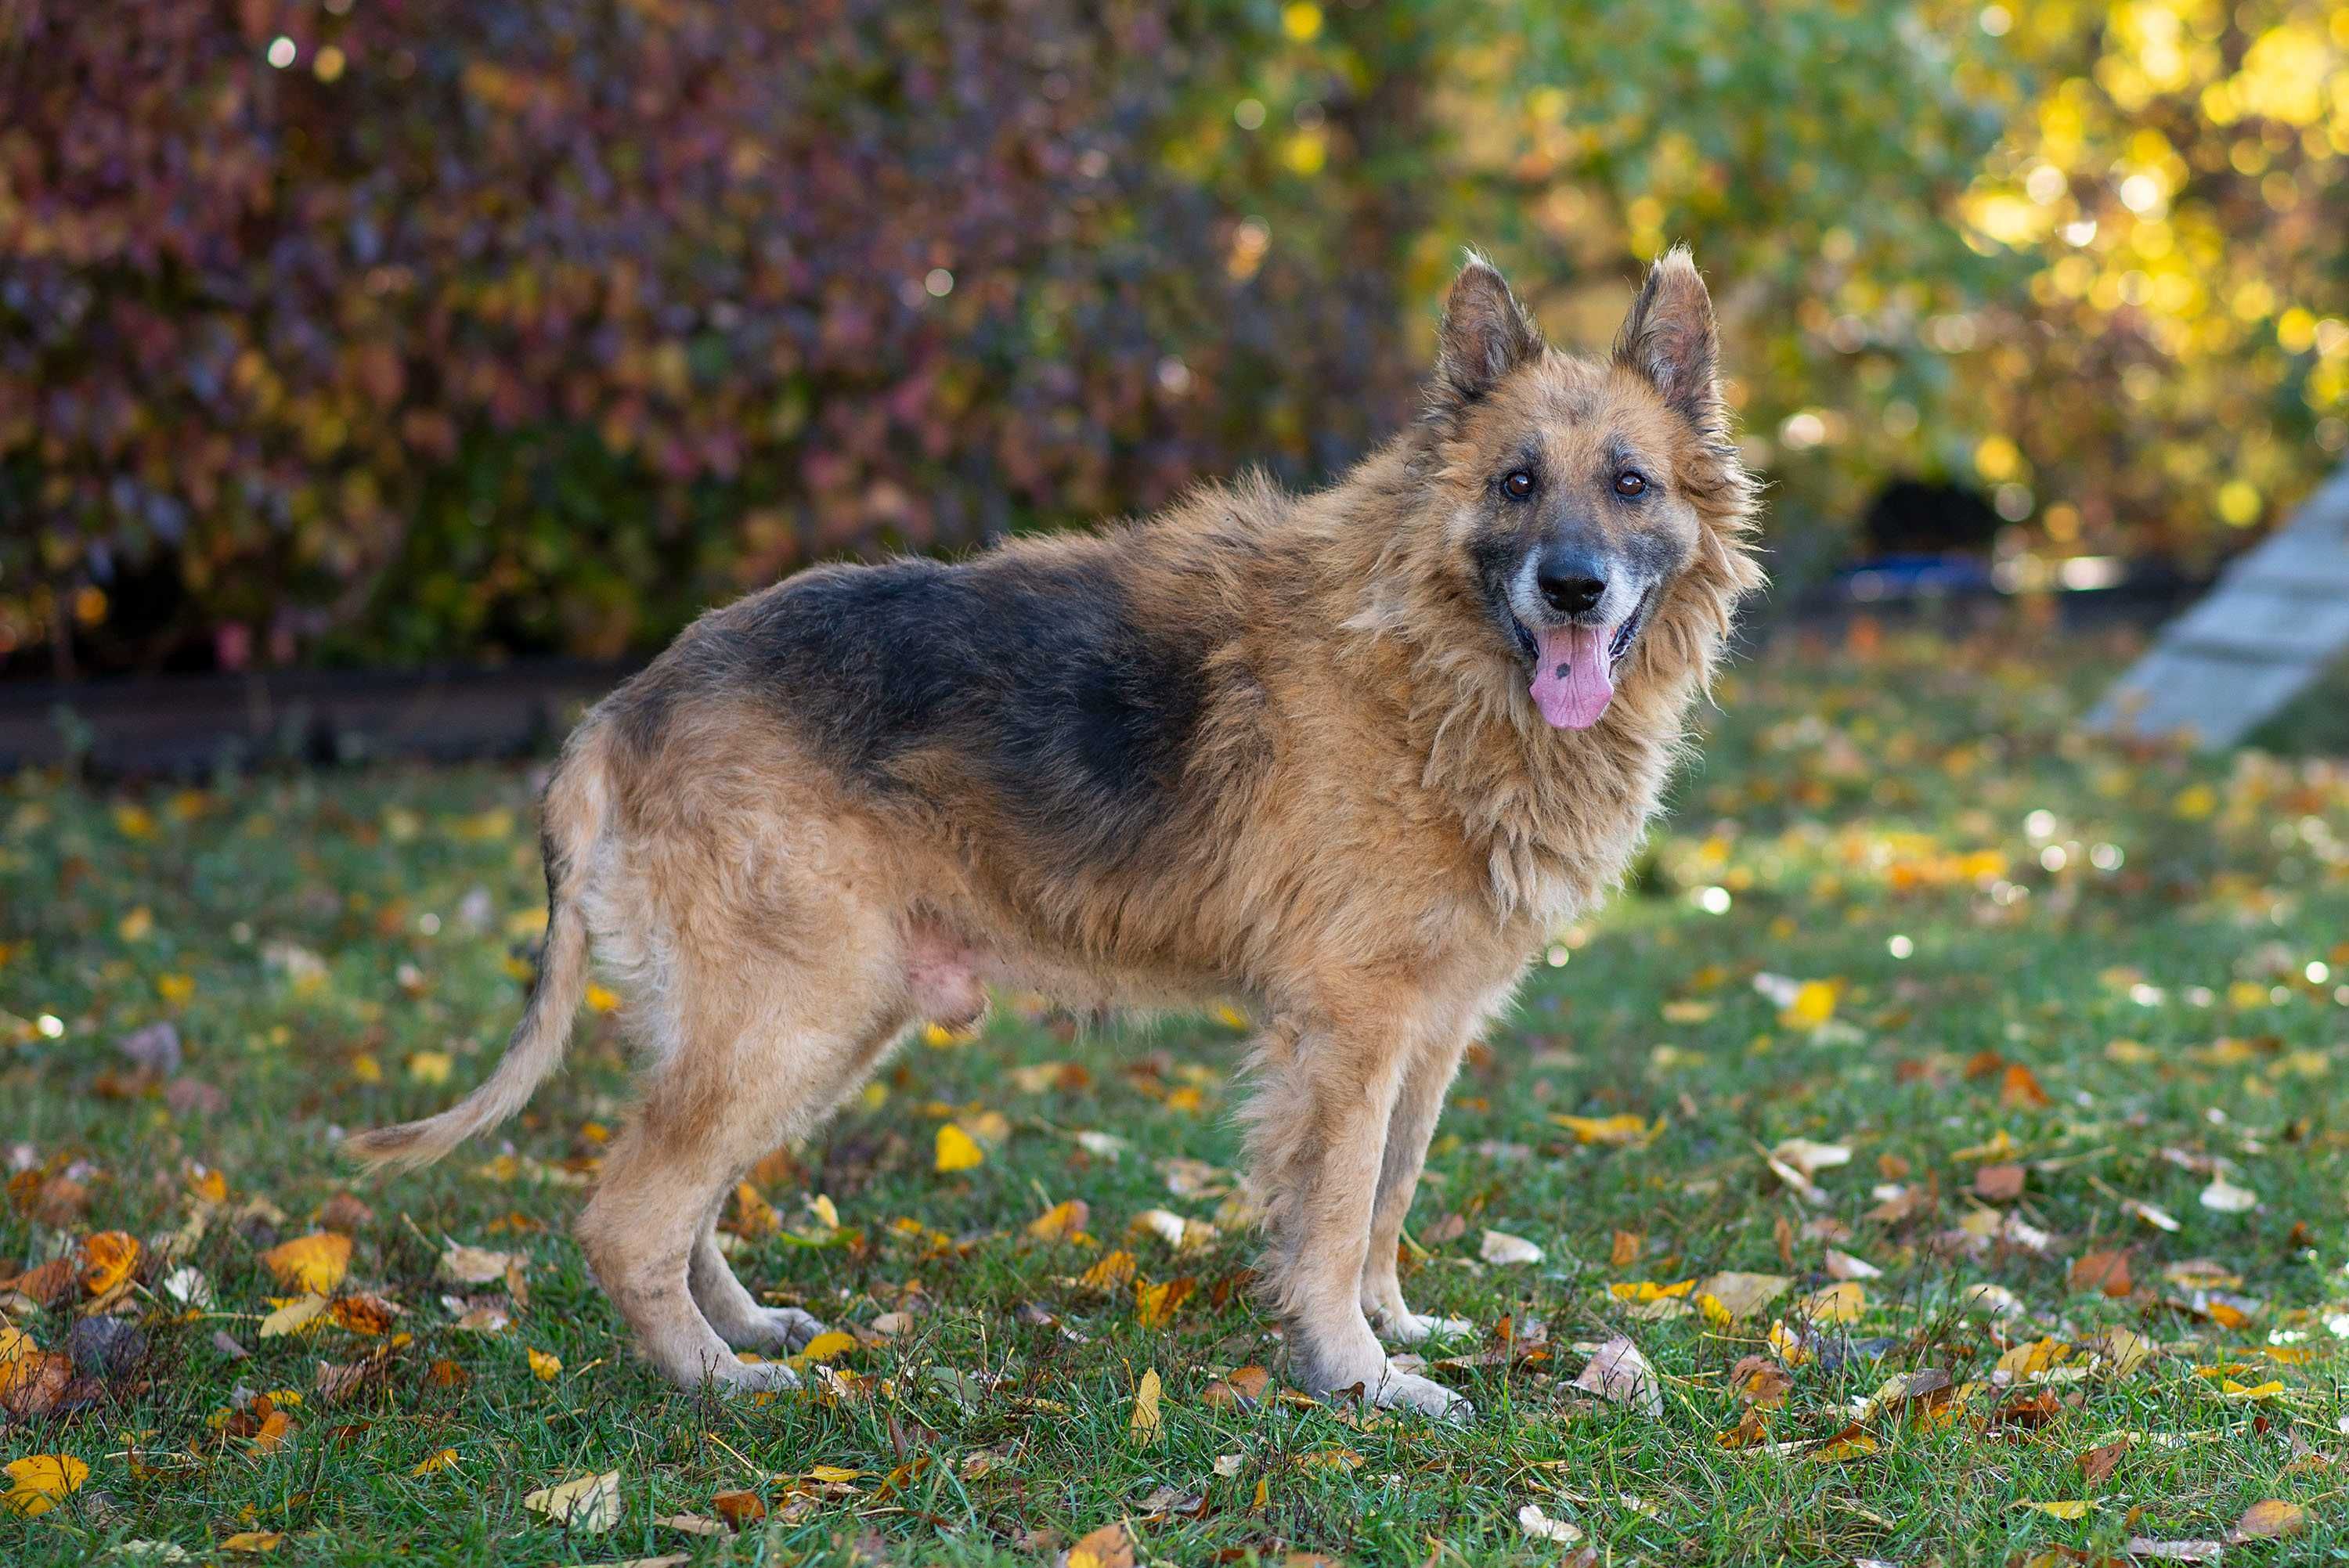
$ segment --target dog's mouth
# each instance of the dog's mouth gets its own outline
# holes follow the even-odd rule
[[[1638,600],[1629,616],[1613,625],[1572,624],[1534,630],[1512,617],[1519,646],[1530,654],[1536,671],[1530,692],[1546,721],[1555,727],[1582,730],[1596,725],[1612,700],[1617,672],[1636,641],[1657,591],[1652,586]]]

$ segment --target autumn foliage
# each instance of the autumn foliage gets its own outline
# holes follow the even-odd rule
[[[1563,335],[1604,334],[1645,259],[1686,239],[1714,280],[1749,463],[1772,480],[1778,574],[1797,581],[1889,478],[1915,474],[1979,488],[2015,529],[2009,551],[2174,553],[2204,563],[2287,510],[2349,442],[2349,286],[2334,238],[2349,221],[2349,6],[2310,0],[2153,0],[2046,5],[1586,0],[1496,6],[1210,0],[29,0],[0,11],[0,663],[15,671],[620,651],[657,645],[702,604],[816,558],[943,547],[1153,507],[1191,480],[1254,463],[1309,484],[1406,417],[1434,302],[1465,242],[1493,250]]]

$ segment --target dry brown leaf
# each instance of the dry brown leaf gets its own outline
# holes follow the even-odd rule
[[[2230,1533],[2230,1540],[2237,1542],[2296,1535],[2306,1528],[2306,1511],[2302,1505],[2286,1500],[2268,1499],[2253,1503],[2244,1513]]]
[[[1612,1402],[1631,1405],[1651,1418],[1661,1415],[1663,1408],[1660,1387],[1651,1365],[1628,1337],[1618,1336],[1602,1345],[1575,1379],[1573,1386]]]

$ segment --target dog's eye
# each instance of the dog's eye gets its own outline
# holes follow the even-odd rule
[[[1649,486],[1646,477],[1636,470],[1627,469],[1618,473],[1613,481],[1613,487],[1617,494],[1629,498],[1642,495]]]
[[[1520,469],[1508,473],[1502,480],[1502,489],[1511,499],[1522,500],[1529,496],[1536,488],[1536,478],[1530,470]]]

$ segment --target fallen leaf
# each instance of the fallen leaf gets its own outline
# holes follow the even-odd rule
[[[1726,1272],[1714,1274],[1698,1282],[1696,1291],[1700,1307],[1707,1296],[1733,1321],[1755,1315],[1791,1286],[1793,1282],[1788,1276],[1745,1273]]]
[[[734,1531],[738,1532],[767,1517],[768,1510],[765,1501],[755,1491],[741,1490],[720,1491],[712,1497],[711,1505],[722,1521]]]
[[[136,1265],[140,1253],[140,1242],[124,1232],[109,1231],[92,1234],[81,1246],[81,1279],[85,1289],[93,1296],[104,1296],[126,1283]]]
[[[324,1295],[331,1295],[346,1275],[353,1245],[349,1236],[329,1231],[320,1231],[292,1239],[261,1254],[260,1260],[284,1290]]]
[[[2044,1501],[2017,1501],[2013,1506],[2033,1510],[2061,1520],[2075,1521],[2085,1517],[2095,1506],[2092,1501],[2084,1500]]]
[[[2101,1293],[2108,1296],[2126,1297],[2133,1288],[2127,1253],[2124,1251],[2094,1251],[2084,1253],[2071,1264],[2068,1276],[2069,1288],[2075,1294]]]
[[[622,1511],[617,1470],[582,1477],[527,1494],[522,1501],[524,1507],[574,1532],[593,1534],[607,1532],[619,1521]]]
[[[1143,1326],[1155,1326],[1169,1318],[1190,1295],[1195,1287],[1195,1281],[1192,1276],[1184,1275],[1159,1284],[1149,1284],[1137,1279],[1135,1283],[1137,1320]]]
[[[10,1462],[4,1468],[9,1485],[0,1502],[9,1511],[25,1517],[44,1513],[84,1484],[90,1471],[87,1463],[75,1456],[44,1454],[24,1457]]]
[[[688,1513],[656,1517],[654,1523],[690,1535],[704,1537],[724,1536],[731,1532],[721,1521]]]
[[[1847,1164],[1853,1157],[1853,1150],[1847,1145],[1824,1143],[1800,1138],[1790,1138],[1781,1141],[1769,1151],[1769,1158],[1792,1169],[1807,1181],[1822,1171]]]
[[[1528,1539],[1571,1545],[1582,1541],[1584,1532],[1571,1522],[1549,1518],[1538,1504],[1529,1502],[1519,1508],[1516,1517],[1522,1532]]]
[[[2053,1100],[2030,1068],[2020,1063],[2009,1063],[2004,1067],[1999,1096],[1999,1104],[2003,1109],[2043,1109],[2053,1105]]]
[[[2132,1215],[2143,1222],[2162,1231],[2174,1233],[2181,1230],[2180,1222],[2163,1209],[2134,1199],[2125,1199],[2120,1205],[2122,1211]]]
[[[258,1555],[274,1553],[283,1543],[285,1535],[281,1532],[238,1532],[219,1542],[219,1550],[234,1553]]]
[[[798,1359],[812,1364],[827,1364],[856,1350],[859,1344],[853,1335],[836,1328],[816,1335],[798,1353]]]
[[[1203,1403],[1213,1408],[1237,1408],[1250,1411],[1257,1407],[1269,1383],[1269,1372],[1261,1366],[1250,1366],[1238,1368],[1208,1383],[1203,1392]]]
[[[493,1251],[470,1245],[451,1243],[438,1261],[438,1272],[442,1279],[462,1284],[488,1284],[503,1278],[510,1265],[527,1262],[525,1254]]]
[[[940,1125],[936,1132],[934,1168],[937,1172],[947,1173],[976,1168],[985,1161],[985,1154],[978,1143],[957,1123],[949,1121]]]
[[[1868,1456],[1876,1452],[1878,1447],[1876,1438],[1864,1428],[1854,1422],[1811,1452],[1810,1459],[1816,1462],[1839,1462],[1846,1460]]]
[[[2127,1439],[2124,1439],[2083,1451],[2076,1458],[2076,1463],[2085,1480],[2093,1485],[2100,1485],[2108,1479],[2131,1445]]]
[[[1985,1164],[1977,1170],[1972,1185],[1974,1193],[1987,1202],[2009,1202],[2020,1197],[2024,1188],[2026,1173],[2023,1164],[2010,1163]]]
[[[1826,1271],[1831,1278],[1839,1281],[1861,1281],[1881,1277],[1884,1270],[1847,1252],[1830,1248],[1826,1253]]]
[[[409,1472],[411,1477],[421,1478],[455,1466],[460,1460],[458,1450],[452,1448],[443,1448],[431,1454],[413,1467]]]
[[[1056,1204],[1027,1226],[1027,1233],[1033,1238],[1045,1241],[1063,1241],[1084,1231],[1090,1218],[1089,1205],[1083,1201],[1071,1199]]]
[[[1603,1118],[1553,1114],[1548,1119],[1572,1133],[1578,1143],[1624,1147],[1647,1143],[1661,1131],[1665,1124],[1661,1117],[1651,1122],[1636,1114],[1624,1114]]]
[[[1483,1233],[1479,1250],[1480,1256],[1485,1263],[1502,1265],[1531,1264],[1542,1262],[1545,1254],[1539,1246],[1524,1238],[1487,1228]]]
[[[2165,1542],[2141,1536],[2132,1536],[2124,1542],[2124,1550],[2133,1558],[2187,1563],[2215,1563],[2223,1560],[2224,1543],[2215,1540],[2192,1539]]]
[[[1125,1250],[1112,1250],[1101,1256],[1080,1278],[1080,1284],[1085,1288],[1106,1293],[1121,1289],[1134,1278],[1137,1264],[1134,1254]]]
[[[271,1312],[264,1319],[258,1331],[259,1337],[265,1339],[286,1336],[312,1327],[330,1305],[326,1297],[316,1295],[307,1295],[286,1302]]]
[[[1069,1549],[1065,1568],[1134,1568],[1135,1559],[1134,1544],[1125,1524],[1121,1521],[1089,1532]]]
[[[1768,1408],[1783,1405],[1793,1386],[1793,1378],[1780,1364],[1764,1356],[1750,1354],[1740,1358],[1731,1372],[1731,1387],[1740,1399],[1761,1408]]]
[[[551,1382],[562,1373],[564,1364],[559,1356],[532,1347],[527,1349],[527,1360],[532,1373],[541,1381]]]
[[[2199,1194],[2199,1202],[2206,1208],[2221,1212],[2243,1212],[2259,1207],[2260,1200],[2256,1191],[2231,1182],[2222,1174],[2218,1174]]]
[[[1651,1365],[1628,1337],[1618,1336],[1602,1345],[1576,1377],[1573,1386],[1612,1402],[1632,1405],[1651,1418],[1661,1416],[1663,1407],[1660,1387]]]
[[[1797,1299],[1793,1309],[1795,1313],[1814,1324],[1841,1324],[1856,1321],[1866,1309],[1866,1294],[1863,1286],[1856,1281],[1845,1281],[1817,1290]]]
[[[1155,1441],[1162,1432],[1161,1401],[1162,1385],[1160,1376],[1154,1368],[1144,1371],[1139,1382],[1129,1421],[1129,1437],[1135,1441]]]
[[[2267,1499],[2254,1503],[2246,1511],[2230,1533],[2230,1540],[2236,1542],[2295,1535],[2306,1527],[2306,1510],[2299,1504],[2285,1500]]]

